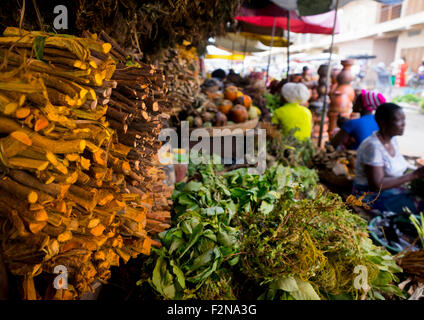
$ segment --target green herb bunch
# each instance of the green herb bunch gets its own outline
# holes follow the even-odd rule
[[[325,191],[318,185],[316,171],[303,167],[287,167],[279,165],[268,168],[263,175],[251,175],[246,168],[223,173],[221,165],[216,165],[210,160],[197,165],[189,164],[189,181],[177,184],[173,196],[174,206],[173,227],[160,234],[162,248],[153,250],[152,257],[156,262],[149,283],[163,299],[237,299],[241,293],[251,290],[245,283],[253,284],[262,291],[261,299],[356,299],[360,298],[381,299],[390,294],[403,296],[401,291],[391,283],[398,281],[394,273],[401,271],[387,251],[376,247],[368,237],[365,221],[348,210],[339,196]],[[357,266],[365,266],[368,273],[367,280],[368,288],[355,288],[354,281],[357,276],[354,271]],[[245,281],[240,281],[240,274],[244,277]]]

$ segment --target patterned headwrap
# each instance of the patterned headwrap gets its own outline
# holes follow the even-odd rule
[[[369,91],[362,89],[361,92],[362,100],[364,108],[369,111],[373,111],[376,110],[379,105],[385,103],[386,101],[385,97],[382,94],[375,91]]]

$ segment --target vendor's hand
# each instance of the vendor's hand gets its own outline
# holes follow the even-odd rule
[[[424,166],[422,166],[412,172],[414,179],[416,179],[423,178],[424,176]]]

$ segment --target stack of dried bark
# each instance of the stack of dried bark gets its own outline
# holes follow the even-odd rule
[[[164,71],[166,78],[166,82],[168,89],[166,97],[169,103],[173,107],[169,110],[171,115],[178,115],[183,110],[187,110],[196,104],[197,100],[201,93],[201,79],[199,76],[199,60],[194,48],[187,50],[182,46],[178,46],[175,48],[169,49],[164,53],[164,57],[159,64],[159,68]]]
[[[110,276],[109,267],[118,265],[121,257],[125,262],[141,253],[149,255],[151,246],[160,244],[150,238],[168,227],[170,217],[168,200],[171,191],[161,182],[165,175],[151,163],[158,146],[155,135],[159,129],[160,104],[154,99],[163,97],[163,77],[155,69],[131,68],[126,70],[111,57],[117,50],[111,44],[91,38],[80,38],[7,28],[0,40],[0,135],[0,156],[3,177],[0,181],[0,226],[4,258],[9,270],[15,275],[23,276],[23,297],[28,300],[41,298],[35,287],[33,278],[40,274],[52,274],[56,266],[65,265],[69,273],[69,290],[48,290],[46,298],[73,299],[88,291],[95,278],[105,282]],[[126,90],[140,94],[141,108],[131,105],[132,97]],[[122,114],[129,110],[127,122],[114,120],[112,114]]]
[[[170,226],[170,204],[169,200],[173,189],[163,182],[166,178],[158,160],[157,156],[161,143],[158,139],[158,135],[169,117],[169,103],[165,97],[167,90],[163,73],[153,65],[145,64],[140,61],[128,62],[129,53],[119,46],[115,41],[102,31],[99,35],[98,41],[112,44],[111,52],[117,63],[112,79],[117,84],[109,98],[106,116],[111,128],[115,130],[118,143],[127,147],[125,157],[131,166],[131,172],[126,177],[126,191],[140,195],[143,202],[148,210],[147,230],[150,235],[155,236]],[[85,36],[94,37],[87,32]]]

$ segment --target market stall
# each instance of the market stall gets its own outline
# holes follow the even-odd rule
[[[243,56],[254,50],[258,42],[271,46],[288,45],[283,30],[324,33],[335,34],[338,5],[320,9],[324,15],[331,8],[332,26],[318,26],[282,5],[283,1],[273,1],[270,8],[285,15],[267,17],[263,7],[262,16],[236,16],[242,1],[185,1],[165,2],[153,1],[104,1],[99,12],[99,2],[74,1],[68,9],[75,9],[76,22],[66,35],[45,31],[46,15],[42,20],[37,12],[47,11],[47,5],[35,2],[12,11],[14,1],[6,1],[0,10],[2,33],[0,37],[0,275],[9,272],[9,288],[0,286],[0,296],[25,300],[76,300],[81,299],[150,301],[155,300],[228,300],[261,299],[265,300],[420,299],[422,275],[423,217],[410,220],[416,231],[416,247],[395,253],[367,231],[368,222],[351,209],[355,206],[366,210],[368,204],[348,194],[356,155],[352,152],[318,148],[310,139],[298,140],[292,132],[286,134],[270,121],[270,115],[281,106],[280,98],[268,92],[265,73],[252,73],[245,77],[232,73],[214,79],[202,77],[201,57],[210,37],[216,36],[216,45],[227,48],[232,45],[232,59],[245,38]],[[163,152],[165,141],[158,139],[166,129],[175,132],[178,144]],[[267,135],[264,171],[251,171],[260,165],[260,131]],[[225,28],[235,20],[241,21],[242,33],[225,34]],[[326,179],[347,192],[345,199],[321,183]],[[252,145],[245,144],[239,154],[236,136],[247,142],[247,132],[253,132]],[[196,144],[201,137],[210,140],[209,146],[196,153]],[[248,33],[248,24],[255,29],[271,28],[271,34]],[[366,269],[367,279],[358,283],[358,267]],[[247,157],[250,147],[256,150],[256,162]],[[184,145],[184,125],[192,139]],[[306,10],[305,1],[299,1],[301,14]],[[214,138],[224,143],[216,150]],[[321,73],[328,78],[331,70]],[[232,153],[222,153],[227,147]]]

